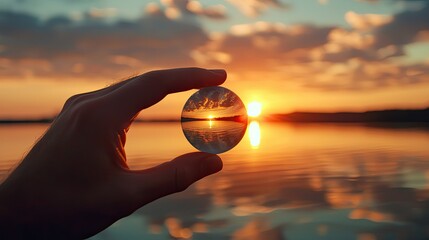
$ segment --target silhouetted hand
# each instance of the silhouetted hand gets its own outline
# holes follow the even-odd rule
[[[30,239],[47,238],[84,238],[94,235],[109,226],[117,220],[130,214],[144,205],[166,195],[184,190],[195,181],[222,169],[222,161],[218,156],[201,152],[182,155],[171,161],[152,168],[140,171],[130,171],[127,166],[124,148],[126,133],[134,117],[142,110],[155,104],[171,93],[221,84],[226,80],[226,72],[222,70],[209,70],[194,68],[185,68],[149,72],[100,90],[71,97],[65,104],[62,111],[45,134],[35,145],[19,165],[0,187],[0,239],[9,238],[26,238]]]

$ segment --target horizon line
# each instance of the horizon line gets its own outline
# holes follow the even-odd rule
[[[378,122],[376,121],[385,122],[420,122],[429,122],[429,107],[425,108],[415,109],[390,109],[355,112],[348,112],[344,111],[338,112],[323,112],[297,111],[289,113],[275,113],[263,115],[256,117],[252,117],[248,116],[249,119],[258,119],[262,121],[306,122]],[[30,118],[8,117],[0,118],[0,124],[27,123],[51,123],[57,116],[52,117],[36,117]],[[135,122],[182,122],[183,117],[176,118],[168,117],[156,117],[152,118],[138,118],[133,121]],[[410,117],[409,113],[415,114]],[[350,117],[357,117],[356,119]]]

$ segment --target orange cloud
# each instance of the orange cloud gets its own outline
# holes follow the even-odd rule
[[[288,9],[289,7],[288,5],[284,3],[279,0],[228,0],[231,4],[238,8],[242,13],[250,17],[254,17],[258,16],[269,8],[271,7],[283,9]]]
[[[374,14],[359,14],[355,12],[351,11],[350,11],[345,14],[345,20],[355,29],[364,30],[368,30],[372,28],[381,26],[386,24],[392,22],[393,18],[393,17],[388,15]]]

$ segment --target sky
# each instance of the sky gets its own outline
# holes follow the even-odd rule
[[[157,69],[194,66],[208,68],[225,68],[228,73],[228,79],[224,85],[239,95],[245,104],[255,100],[263,104],[263,114],[303,111],[361,111],[391,108],[424,108],[429,106],[429,1],[407,0],[228,0],[221,1],[169,0],[156,1],[132,0],[115,1],[111,0],[1,0],[0,5],[0,118],[27,118],[53,116],[59,112],[65,100],[72,95],[97,89],[138,74]],[[142,112],[141,118],[179,118],[184,104],[195,90],[171,95],[155,106]]]

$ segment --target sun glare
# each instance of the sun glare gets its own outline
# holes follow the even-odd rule
[[[261,139],[261,135],[260,126],[258,121],[252,120],[249,125],[248,130],[249,134],[248,134],[250,142],[251,147],[254,149],[258,149],[260,144]]]
[[[262,108],[262,103],[255,101],[249,103],[247,108],[248,114],[248,116],[253,117],[257,117],[261,114]]]
[[[214,118],[213,115],[209,115],[208,118],[209,119],[213,119]]]

